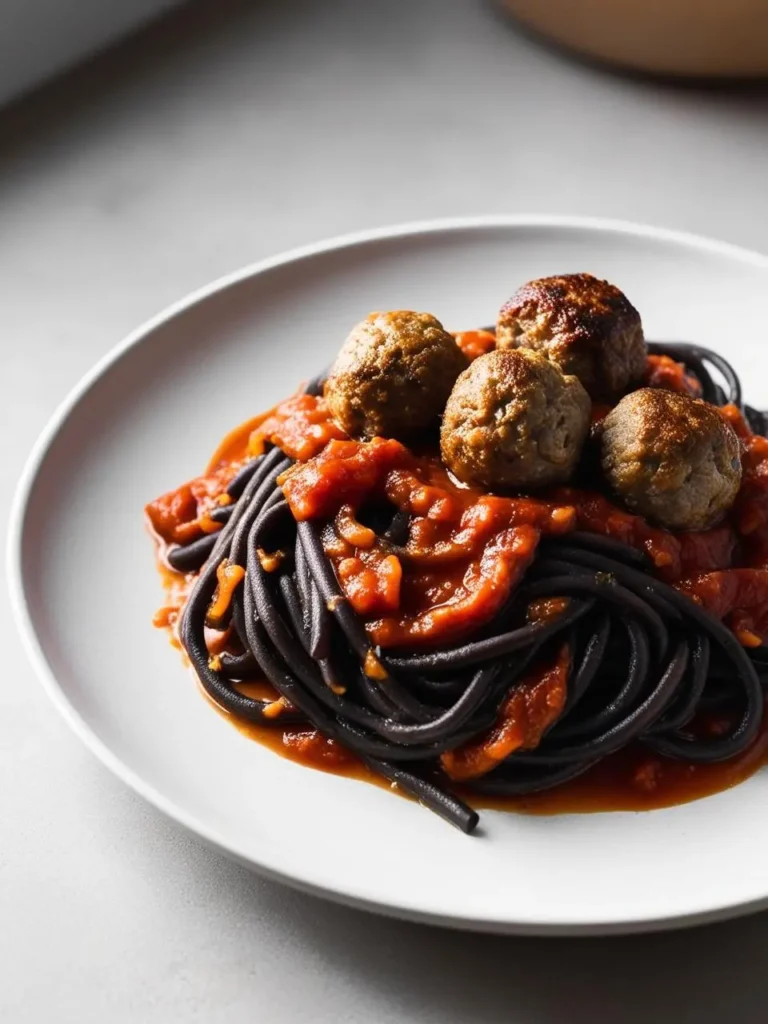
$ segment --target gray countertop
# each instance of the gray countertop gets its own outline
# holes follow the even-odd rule
[[[2,422],[1,520],[28,449],[56,404],[89,366],[134,326],[172,300],[238,265],[309,240],[382,223],[479,212],[542,212],[599,214],[681,227],[768,250],[768,93],[682,89],[616,78],[569,61],[512,32],[479,0],[285,0],[258,4],[216,0],[180,13],[0,116],[0,253]],[[210,851],[150,808],[92,759],[47,703],[20,649],[3,592],[0,611],[5,668],[0,685],[0,1019],[9,1024],[227,1021],[412,1022],[709,1021],[763,1021],[768,984],[763,962],[768,939],[767,915],[688,932],[616,940],[540,940],[479,937],[389,921],[337,907],[262,880]]]

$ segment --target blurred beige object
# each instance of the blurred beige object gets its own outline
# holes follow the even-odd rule
[[[558,43],[600,60],[646,72],[689,76],[760,77],[768,75],[768,0],[500,0],[501,5],[523,23]]]

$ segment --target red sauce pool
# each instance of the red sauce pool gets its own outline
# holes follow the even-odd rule
[[[521,797],[493,798],[463,790],[460,784],[448,783],[454,791],[463,796],[477,809],[486,808],[542,815],[618,811],[643,811],[686,803],[723,791],[744,781],[768,763],[768,719],[766,715],[760,735],[748,751],[737,757],[719,764],[693,765],[657,756],[638,746],[630,747],[604,759],[583,775],[553,789]],[[322,771],[375,784],[385,788],[393,788],[390,783],[371,772],[350,753],[310,728],[279,729],[251,724],[234,718],[214,705],[244,736],[297,763]],[[273,695],[268,684],[243,684],[239,689],[251,696],[263,698]]]

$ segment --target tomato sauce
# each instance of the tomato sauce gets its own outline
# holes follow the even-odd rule
[[[553,789],[517,797],[495,797],[476,794],[447,777],[444,783],[478,809],[486,808],[542,815],[620,811],[644,811],[686,803],[726,790],[744,781],[768,763],[768,714],[757,740],[741,755],[720,763],[696,765],[659,756],[636,744],[605,758],[582,775]],[[246,722],[233,718],[213,704],[246,737],[297,763],[333,774],[368,782],[390,789],[391,784],[372,772],[345,748],[308,727],[275,728]],[[275,698],[276,694],[267,683],[249,683],[238,686],[247,695],[259,698]],[[538,686],[538,709],[540,714],[546,714],[546,687]],[[533,715],[537,709],[535,686],[543,674],[540,669],[531,679]],[[493,737],[502,744],[509,743],[509,737],[503,735],[503,721]],[[720,731],[727,723],[713,718],[709,724],[713,731]],[[549,665],[550,678],[557,678],[557,665]],[[507,719],[509,730],[518,728],[510,715]]]
[[[417,456],[396,440],[375,439],[369,442],[332,440],[313,460],[293,466],[280,482],[296,520],[333,518],[333,535],[324,544],[345,594],[356,611],[364,618],[373,643],[383,647],[430,645],[462,637],[489,620],[502,606],[532,560],[541,535],[565,533],[576,525],[572,506],[532,499],[495,497],[453,482],[437,456]],[[354,520],[354,511],[362,502],[374,499],[387,502],[394,510],[410,514],[408,538],[401,546],[382,541]]]
[[[495,349],[496,340],[494,332],[484,330],[471,330],[473,331],[457,332],[453,335],[459,347],[467,358],[471,361]]]
[[[443,770],[451,780],[464,781],[482,776],[496,767],[515,751],[536,749],[547,729],[553,725],[562,712],[566,702],[568,676],[571,664],[571,653],[565,644],[555,655],[535,666],[521,683],[510,691],[501,707],[498,718],[489,735],[479,740],[473,740],[456,749],[442,754],[441,761]]]
[[[702,389],[698,380],[686,370],[684,364],[677,362],[667,355],[648,355],[647,360],[647,365],[645,381],[645,387],[657,387],[689,395],[694,398],[702,398]]]
[[[158,545],[168,600],[154,621],[174,633],[177,620],[195,576],[170,572],[164,559],[167,549],[222,528],[209,514],[228,499],[225,488],[244,463],[274,443],[297,461],[279,482],[296,519],[325,519],[324,545],[346,597],[364,621],[373,644],[386,648],[433,646],[455,642],[492,618],[519,582],[544,535],[562,535],[576,529],[602,533],[646,552],[657,575],[723,619],[745,646],[760,646],[768,636],[768,440],[752,434],[737,408],[721,410],[743,441],[743,482],[736,503],[723,525],[697,534],[677,534],[659,528],[617,506],[600,493],[580,487],[563,487],[537,498],[493,496],[457,482],[432,451],[412,451],[396,440],[353,441],[332,423],[323,399],[301,394],[236,429],[221,443],[205,474],[147,505],[147,519]],[[673,805],[736,785],[768,760],[767,728],[746,754],[721,764],[696,766],[655,756],[637,745],[603,760],[580,778],[542,794],[498,801],[471,796],[474,805],[499,806],[533,813],[646,808]],[[532,749],[563,708],[570,653],[564,647],[548,662],[536,664],[506,701],[490,734],[443,757],[443,772],[458,783],[483,774],[515,749]],[[237,722],[238,729],[299,763],[355,777],[374,778],[352,754],[308,727],[272,728]],[[365,508],[374,501],[408,515],[407,537],[385,543],[365,522]],[[650,356],[646,383],[697,394],[698,384],[672,359]],[[481,330],[456,336],[471,359],[488,350],[489,340]],[[528,619],[561,613],[565,603],[554,599],[545,607],[529,608]],[[240,684],[262,695],[277,696],[265,682]],[[597,409],[596,422],[608,411]]]

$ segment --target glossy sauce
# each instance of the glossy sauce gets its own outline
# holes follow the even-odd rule
[[[519,797],[491,797],[474,793],[447,779],[445,783],[474,807],[543,815],[619,811],[644,811],[686,803],[726,790],[744,781],[768,763],[768,713],[758,737],[750,749],[735,758],[717,764],[695,765],[658,756],[635,744],[604,759],[581,776],[552,789]],[[283,729],[257,725],[236,719],[211,702],[213,707],[231,722],[240,733],[288,759],[314,769],[371,783],[387,789],[396,787],[372,772],[351,753],[312,729],[299,726]],[[238,688],[249,696],[264,698],[276,695],[268,683],[241,684]],[[712,721],[713,728],[719,727],[716,719]]]
[[[572,505],[525,498],[496,497],[456,483],[435,455],[418,456],[397,441],[378,439],[368,442],[332,440],[316,457],[291,469],[282,480],[283,491],[296,520],[333,518],[333,534],[326,535],[325,548],[349,602],[364,620],[373,643],[386,648],[455,642],[492,618],[503,605],[533,559],[541,535],[564,534],[575,527],[576,515]],[[372,498],[385,499],[392,508],[409,515],[408,537],[400,546],[383,541],[354,518],[358,505]]]
[[[599,494],[576,488],[560,488],[542,499],[496,497],[457,484],[433,453],[416,453],[391,440],[351,441],[330,421],[322,399],[300,394],[234,430],[220,445],[204,475],[149,504],[146,515],[157,544],[167,601],[154,620],[175,636],[175,623],[196,575],[183,576],[167,569],[167,548],[221,528],[208,515],[239,468],[271,442],[298,461],[280,481],[296,519],[331,518],[323,541],[346,596],[365,622],[373,643],[386,647],[431,645],[454,641],[488,620],[506,599],[532,560],[540,537],[580,528],[608,535],[647,552],[659,577],[677,586],[727,622],[745,646],[761,644],[768,631],[768,443],[752,434],[735,408],[722,410],[744,441],[743,484],[734,509],[725,524],[700,534],[671,534],[618,507]],[[491,799],[470,795],[473,805],[544,814],[622,809],[641,810],[687,802],[738,784],[768,761],[768,722],[748,752],[720,765],[690,765],[656,756],[638,746],[608,757],[577,779],[549,791],[520,798]],[[531,749],[562,708],[568,653],[562,649],[550,664],[538,665],[509,697],[490,735],[442,758],[444,769],[456,780],[474,777],[515,749]],[[241,732],[300,764],[385,785],[350,753],[309,727],[262,727],[231,718]],[[357,517],[361,506],[374,495],[409,515],[408,537],[401,545],[386,545]],[[651,356],[646,383],[695,394],[696,384],[674,360]],[[466,332],[457,339],[471,358],[488,349],[487,332]],[[278,698],[267,682],[237,684],[248,695]],[[210,636],[212,654],[225,639]],[[718,729],[714,719],[700,727]],[[542,614],[558,614],[554,605]]]

